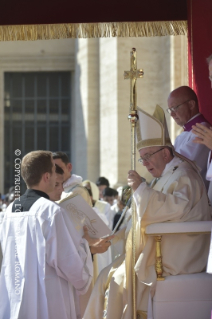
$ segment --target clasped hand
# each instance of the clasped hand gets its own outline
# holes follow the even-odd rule
[[[138,188],[141,183],[145,181],[144,178],[141,177],[136,171],[132,170],[131,169],[128,173],[128,179],[127,177],[128,184],[133,190],[134,191]]]
[[[110,240],[114,238],[115,237],[114,235],[108,236],[104,238],[91,238],[88,233],[88,229],[85,225],[83,228],[84,230],[84,234],[83,239],[84,237],[87,241],[89,245],[91,253],[94,254],[98,253],[102,253],[106,252],[111,245],[111,244]]]

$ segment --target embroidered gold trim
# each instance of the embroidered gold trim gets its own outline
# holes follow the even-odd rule
[[[137,310],[137,318],[135,319],[147,319],[147,312],[145,311]]]
[[[152,139],[148,139],[143,141],[139,141],[137,144],[137,149],[139,150],[146,147],[157,146],[169,146],[172,147],[172,145],[170,139],[165,139],[165,145],[164,145],[163,140],[162,138],[156,138]]]
[[[187,25],[187,21],[153,21],[151,22],[123,22],[101,23],[83,23],[75,24],[71,23],[67,24],[27,25],[10,25],[0,26],[0,41],[23,41],[42,40],[72,38],[90,38],[113,37],[147,37],[156,36],[179,35],[186,35],[188,27]]]

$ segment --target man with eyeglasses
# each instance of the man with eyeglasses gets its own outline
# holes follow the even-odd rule
[[[204,117],[199,111],[198,99],[196,94],[190,87],[186,86],[181,86],[171,92],[168,98],[168,107],[167,111],[177,124],[182,127],[184,131],[176,138],[174,146],[176,151],[191,160],[195,161],[201,170],[201,175],[205,184],[207,190],[210,183],[206,180],[207,163],[208,155],[209,151],[205,145],[198,144],[194,144],[193,141],[195,139],[195,135],[192,131],[192,125],[195,125],[197,123],[201,123],[205,127],[209,127],[210,125]]]

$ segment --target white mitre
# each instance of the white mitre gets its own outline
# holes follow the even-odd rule
[[[153,115],[152,116],[144,111],[142,109],[138,108],[138,116],[139,118],[137,124],[137,147],[138,151],[143,148],[157,146],[167,146],[173,148],[169,135],[165,116],[163,109],[158,105],[157,104]]]
[[[157,104],[154,113],[152,116],[144,111],[138,107],[138,116],[139,118],[137,124],[137,131],[136,129],[137,137],[137,147],[138,151],[144,148],[156,146],[163,146],[170,147],[172,150],[174,155],[180,158],[180,160],[187,161],[199,174],[200,170],[196,163],[192,161],[175,151],[170,139],[167,125],[164,110]]]

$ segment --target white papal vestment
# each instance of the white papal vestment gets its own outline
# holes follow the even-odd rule
[[[91,256],[87,241],[85,239],[81,239],[79,247],[76,247],[69,233],[65,224],[61,208],[56,204],[45,198],[40,197],[32,206],[28,212],[11,212],[12,204],[8,207],[6,212],[0,214],[0,238],[2,249],[3,257],[0,280],[0,319],[76,319],[79,313],[77,296],[86,292],[92,279],[92,263]]]
[[[137,311],[142,311],[147,312],[149,292],[153,295],[156,282],[155,261],[155,245],[154,238],[145,236],[145,227],[149,224],[160,222],[180,222],[204,220],[210,220],[210,208],[208,204],[206,191],[201,178],[197,172],[186,162],[181,162],[176,156],[171,162],[167,164],[162,176],[152,189],[145,184],[147,183],[142,183],[134,193],[137,211],[136,240],[136,264],[135,269],[137,276]],[[127,239],[126,248],[126,255],[122,255],[109,266],[102,271],[97,281],[85,312],[84,319],[97,319],[101,318],[112,319],[116,318],[123,319],[130,319],[132,316],[132,243],[130,234]],[[163,274],[164,276],[199,272],[204,271],[207,261],[207,257],[209,246],[209,236],[205,235],[164,235],[162,241]],[[108,300],[105,304],[105,291],[109,288],[108,296]]]

